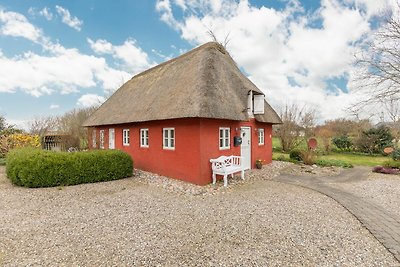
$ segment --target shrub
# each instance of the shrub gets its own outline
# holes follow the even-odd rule
[[[353,145],[352,141],[350,139],[347,135],[341,135],[343,136],[335,137],[332,140],[332,141],[335,146],[340,150],[345,151],[350,151],[350,150]]]
[[[313,162],[317,165],[324,167],[335,166],[345,168],[353,168],[353,165],[344,161],[340,160],[334,160],[320,159]]]
[[[400,161],[400,149],[396,149],[392,152],[392,156],[393,160],[398,161]]]
[[[302,151],[298,149],[294,149],[292,150],[291,150],[289,154],[289,158],[293,160],[300,161],[302,160]]]
[[[26,148],[12,150],[9,152],[6,159],[7,165],[6,172],[8,177],[14,184],[29,187],[47,187],[69,185],[114,180],[131,176],[133,171],[133,163],[131,158],[127,153],[117,150],[99,150],[73,153],[48,151],[38,149]]]
[[[383,166],[377,166],[373,168],[372,171],[373,172],[387,174],[399,174],[400,172],[400,170],[398,169],[382,167]]]
[[[311,150],[301,151],[301,158],[304,164],[309,165],[310,165],[314,164],[316,157],[316,153],[313,151]]]
[[[383,164],[384,167],[391,168],[395,168],[400,169],[400,161],[388,160],[390,161],[385,161]]]
[[[391,134],[389,129],[385,127],[380,127],[378,128],[372,128],[367,131],[363,131],[361,136],[356,140],[356,146],[359,151],[371,154],[378,153],[382,153],[385,147],[389,147],[393,145],[392,141],[393,137]]]
[[[277,157],[273,156],[273,160],[281,161],[285,162],[298,163],[300,162],[297,160],[291,159],[287,157],[283,156],[285,155],[280,155]]]
[[[40,147],[40,139],[38,135],[32,135],[17,133],[13,134],[7,135],[0,135],[0,157],[5,157],[9,150],[13,149],[14,148],[29,147],[38,148]]]

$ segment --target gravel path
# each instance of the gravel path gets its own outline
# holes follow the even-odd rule
[[[104,266],[119,265],[142,266],[398,266],[390,253],[352,216],[332,199],[306,189],[270,181],[271,175],[277,167],[273,164],[272,171],[266,168],[258,172],[250,172],[248,181],[223,189],[219,183],[216,189],[207,189],[203,192],[170,189],[173,183],[166,187],[143,181],[162,179],[158,177],[151,178],[135,177],[116,181],[57,188],[37,189],[28,189],[12,186],[4,176],[4,167],[0,167],[0,265],[9,266],[43,265],[50,266]]]

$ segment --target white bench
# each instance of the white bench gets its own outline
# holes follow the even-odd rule
[[[212,163],[212,167],[213,175],[212,173],[213,184],[217,183],[216,182],[216,175],[223,175],[224,182],[224,186],[227,187],[227,177],[230,173],[231,174],[233,179],[233,173],[241,172],[241,177],[244,181],[244,172],[242,163],[243,157],[239,156],[235,156],[231,155],[233,156],[221,156],[216,159],[211,159],[210,162]]]

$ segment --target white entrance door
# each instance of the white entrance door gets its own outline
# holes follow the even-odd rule
[[[251,128],[249,127],[241,127],[241,135],[242,139],[241,150],[241,155],[243,158],[243,165],[245,170],[250,169],[251,169]]]
[[[110,128],[109,131],[109,149],[115,149],[115,132],[114,128]]]

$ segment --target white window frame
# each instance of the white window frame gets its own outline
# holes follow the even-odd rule
[[[95,148],[96,148],[97,144],[97,143],[96,136],[97,138],[96,133],[97,135],[96,129],[93,129],[92,134],[92,147]]]
[[[219,149],[222,150],[226,150],[230,149],[230,128],[228,127],[219,127],[219,133],[218,131],[219,139]]]
[[[149,129],[147,128],[142,128],[144,129],[140,129],[140,147],[148,148],[149,146]]]
[[[264,145],[265,143],[265,132],[264,128],[259,128],[258,131],[258,144],[260,145]]]
[[[130,129],[123,129],[123,146],[129,146],[130,144]]]
[[[175,128],[163,128],[163,149],[171,150],[175,150]]]
[[[104,149],[105,135],[105,130],[100,130],[99,133],[99,145],[100,149]]]

